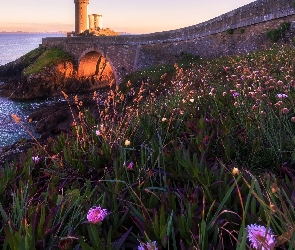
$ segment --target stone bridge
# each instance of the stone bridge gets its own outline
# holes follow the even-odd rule
[[[282,22],[291,22],[291,30],[284,42],[290,42],[292,39],[295,23],[293,23],[295,16],[295,11],[293,5],[293,0],[258,0],[210,20],[196,25],[180,29],[149,34],[139,35],[128,35],[105,37],[89,37],[83,36],[60,38],[44,38],[42,42],[42,46],[47,47],[56,47],[60,48],[74,56],[79,76],[98,76],[102,79],[114,78],[118,85],[125,75],[137,70],[155,65],[170,63],[175,63],[178,55],[182,52],[186,52],[203,57],[208,58],[246,53],[271,46],[271,42],[266,39],[266,31],[279,27]]]

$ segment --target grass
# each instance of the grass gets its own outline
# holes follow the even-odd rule
[[[46,145],[34,147],[12,163],[7,163],[0,173],[0,213],[3,223],[0,229],[0,243],[3,249],[151,249],[153,244],[158,249],[254,249],[260,245],[269,243],[266,249],[293,249],[295,244],[294,227],[295,222],[294,197],[294,165],[295,133],[294,92],[295,74],[294,67],[295,49],[288,47],[274,47],[267,50],[241,56],[219,58],[212,60],[191,60],[186,56],[185,68],[176,63],[173,68],[166,66],[146,70],[127,77],[125,81],[126,86],[111,87],[106,100],[94,93],[93,98],[97,100],[100,117],[95,119],[88,110],[79,105],[79,97],[74,97],[80,112],[75,118],[72,131],[55,139],[49,139]],[[94,205],[106,209],[108,214],[92,224],[86,216]],[[257,238],[255,246],[247,237],[253,223],[268,229],[267,236],[263,233]],[[148,72],[157,76],[154,80]]]
[[[49,67],[56,64],[56,63],[61,62],[67,60],[71,60],[72,58],[69,54],[60,49],[56,48],[52,48],[52,49],[45,50],[38,58],[37,60],[36,60],[26,68],[24,69],[23,73],[26,77],[27,76],[31,74],[35,74],[41,72],[45,67]]]

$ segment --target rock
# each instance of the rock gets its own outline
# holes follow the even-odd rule
[[[8,97],[13,100],[28,100],[38,98],[43,98],[55,96],[60,96],[62,91],[68,94],[73,93],[84,93],[91,92],[108,87],[109,83],[106,79],[93,75],[79,77],[72,61],[71,60],[67,60],[57,63],[54,65],[45,67],[40,73],[32,73],[27,76],[23,75],[24,67],[29,65],[20,62],[17,59],[16,61],[0,67],[0,81],[5,82],[0,85],[0,96]]]
[[[62,132],[68,132],[71,128],[75,117],[75,120],[78,120],[78,115],[79,111],[77,105],[73,102],[67,102],[57,103],[51,106],[43,108],[32,113],[28,118],[31,122],[35,122],[35,131],[40,134],[48,133],[53,134],[58,134]],[[84,96],[80,96],[79,99],[83,104],[83,108],[89,108],[95,116],[97,120],[99,117],[99,113],[97,110],[97,105],[95,101],[94,102],[88,94]]]

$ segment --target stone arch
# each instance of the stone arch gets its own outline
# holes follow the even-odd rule
[[[98,81],[106,82],[106,81],[110,82],[114,79],[116,84],[119,84],[118,77],[116,70],[108,56],[104,56],[103,52],[95,48],[90,48],[86,50],[85,50],[80,56],[78,60],[78,76],[81,77],[93,77]]]

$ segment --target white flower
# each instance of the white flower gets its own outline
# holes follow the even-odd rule
[[[193,97],[192,99],[191,97],[190,102],[193,103],[194,101]]]
[[[275,246],[276,242],[275,237],[271,229],[269,227],[268,229],[263,226],[252,224],[253,225],[248,225],[246,229],[247,229],[248,233],[248,238],[251,243],[251,247],[255,249],[264,250],[273,250]]]
[[[162,117],[162,122],[164,122],[168,119],[164,117],[163,119]]]

